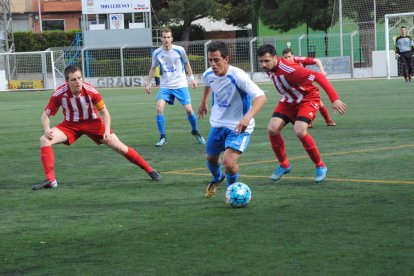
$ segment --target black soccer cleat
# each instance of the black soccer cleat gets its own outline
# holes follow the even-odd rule
[[[32,187],[33,190],[45,189],[52,188],[57,188],[58,186],[57,182],[55,179],[54,181],[48,180],[46,178],[46,180],[40,183],[33,186]]]
[[[162,178],[161,174],[155,170],[154,170],[149,173],[148,174],[151,178],[152,180],[156,181],[160,181]]]

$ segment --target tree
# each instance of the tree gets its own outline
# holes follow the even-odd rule
[[[195,20],[207,17],[217,20],[225,18],[229,11],[226,5],[217,0],[194,0],[190,1],[180,0],[170,0],[168,1],[163,0],[159,1],[152,1],[152,5],[154,10],[154,14],[157,19],[160,26],[174,24],[183,26],[183,30],[181,36],[181,40],[188,41],[190,36],[191,27],[191,23]]]
[[[260,18],[264,24],[273,29],[279,30],[283,32],[286,32],[300,25],[305,24],[312,29],[324,31],[325,35],[325,55],[328,55],[328,38],[327,34],[332,22],[332,10],[333,0],[315,0],[311,1],[305,0],[287,0],[283,1],[271,0],[260,0],[259,11],[258,11]]]

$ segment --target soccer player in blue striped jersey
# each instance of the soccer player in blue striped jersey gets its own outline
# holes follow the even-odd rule
[[[213,41],[208,46],[208,59],[210,67],[203,75],[203,79],[205,87],[203,96],[198,111],[199,117],[203,118],[208,112],[208,107],[207,100],[210,93],[212,93],[212,104],[210,118],[211,127],[206,145],[207,161],[207,166],[212,175],[212,181],[208,185],[206,190],[205,197],[210,198],[216,193],[218,184],[226,178],[227,186],[237,182],[239,174],[239,167],[237,162],[249,144],[250,136],[253,131],[255,124],[254,117],[263,107],[267,101],[265,94],[250,78],[244,71],[236,67],[229,65],[229,56],[228,49],[223,41]],[[220,159],[221,152],[223,155],[221,164]],[[224,174],[222,171],[222,165],[224,168]]]
[[[205,144],[204,138],[199,134],[197,117],[192,107],[190,95],[187,82],[185,70],[188,72],[188,81],[190,81],[193,88],[197,87],[193,74],[192,69],[187,56],[183,47],[172,44],[173,39],[171,29],[165,27],[162,31],[162,46],[155,50],[152,55],[152,63],[147,80],[146,91],[149,95],[151,92],[151,81],[154,76],[156,66],[159,66],[161,71],[160,80],[160,89],[157,96],[156,113],[156,119],[157,125],[160,135],[160,139],[155,145],[157,148],[167,144],[166,130],[165,125],[165,116],[163,112],[166,103],[173,105],[176,98],[184,107],[191,126],[191,133],[196,139],[199,144]]]

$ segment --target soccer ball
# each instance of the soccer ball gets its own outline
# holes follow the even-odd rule
[[[251,198],[251,191],[249,187],[245,184],[240,182],[236,182],[229,186],[226,191],[226,203],[230,204],[231,206],[236,208],[240,207],[244,207],[250,202]]]

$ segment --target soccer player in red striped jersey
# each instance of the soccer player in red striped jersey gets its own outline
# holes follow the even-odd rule
[[[320,98],[319,88],[312,84],[315,81],[323,88],[331,101],[334,112],[338,111],[340,114],[344,114],[347,108],[346,104],[340,100],[338,94],[323,74],[309,70],[295,63],[291,63],[276,55],[276,49],[271,45],[266,44],[258,48],[257,53],[258,59],[261,66],[267,73],[270,78],[281,95],[279,102],[275,108],[271,119],[268,126],[268,130],[271,146],[280,164],[273,172],[271,179],[275,181],[291,171],[291,165],[287,157],[284,140],[282,137],[281,132],[286,124],[291,123],[294,125],[294,132],[302,144],[315,166],[315,182],[318,183],[325,180],[327,172],[327,168],[321,157],[313,137],[307,132],[309,123],[313,120],[319,108]]]
[[[320,59],[310,57],[294,56],[293,52],[291,48],[287,48],[282,51],[283,58],[291,62],[294,62],[304,67],[308,66],[309,65],[315,65],[319,68],[320,73],[326,76],[327,74],[324,69],[322,63]],[[324,118],[325,122],[326,122],[327,126],[336,126],[336,124],[331,118],[328,109],[321,100],[320,102],[320,106],[319,111]],[[309,125],[310,129],[312,126],[312,121]]]
[[[125,145],[119,139],[112,131],[110,127],[111,123],[110,115],[100,94],[93,86],[83,81],[80,68],[76,66],[70,66],[65,69],[64,73],[66,82],[55,90],[45,108],[41,117],[41,121],[44,129],[44,135],[41,136],[40,143],[41,159],[45,175],[45,181],[33,186],[34,190],[57,187],[57,183],[54,170],[54,152],[52,148],[54,144],[64,143],[70,145],[84,134],[86,135],[97,144],[105,144],[122,155],[128,160],[146,171],[152,179],[157,181],[161,180],[161,175],[155,170],[132,148]],[[63,122],[50,129],[50,116],[54,116],[58,111],[62,106],[63,114]]]

